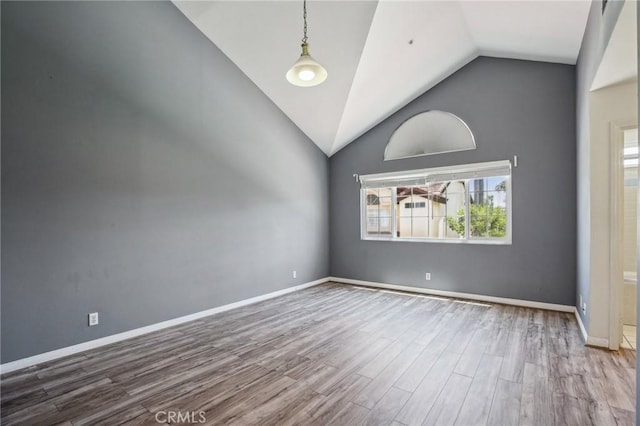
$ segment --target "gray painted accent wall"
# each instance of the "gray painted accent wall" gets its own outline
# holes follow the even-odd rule
[[[169,2],[1,2],[2,67],[2,220],[1,363],[140,327],[322,278],[329,274],[328,160],[322,152],[222,53]],[[88,328],[86,314],[100,312],[100,325]]]
[[[331,230],[331,275],[337,277],[570,305],[575,304],[576,268],[576,199],[575,66],[480,57],[408,105],[330,158]],[[511,159],[518,154],[518,167],[513,170],[513,244],[504,246],[360,240],[359,186],[352,175]],[[467,123],[476,136],[477,150],[383,162],[384,149],[394,129],[411,115],[431,109],[453,112]],[[425,272],[431,272],[432,281],[425,281]]]
[[[591,207],[590,190],[591,156],[589,101],[590,88],[605,50],[623,6],[624,1],[609,1],[603,15],[601,1],[593,1],[591,7],[587,24],[576,66],[576,97],[577,161],[577,276],[576,302],[581,294],[585,303],[590,307],[591,219],[590,213]],[[589,315],[583,315],[581,308],[577,306],[580,315],[587,332],[589,329]]]

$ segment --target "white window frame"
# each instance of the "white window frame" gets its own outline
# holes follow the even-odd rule
[[[359,175],[360,187],[360,225],[361,240],[407,242],[470,244],[501,245],[512,245],[512,169],[510,160],[499,161],[405,171],[365,175]],[[392,232],[390,236],[367,235],[367,202],[366,193],[368,188],[392,188],[392,205],[397,205],[397,183],[404,181],[409,182],[401,186],[420,186],[428,181],[446,181],[462,180],[466,181],[465,190],[465,233],[464,238],[445,238],[441,239],[431,238],[397,237],[397,209],[392,209],[392,215],[390,219],[392,223]],[[469,190],[468,182],[481,177],[500,177],[505,177],[507,221],[506,228],[506,234],[505,238],[477,237],[469,238],[470,221],[469,210],[471,194]],[[385,186],[387,182],[396,184]]]

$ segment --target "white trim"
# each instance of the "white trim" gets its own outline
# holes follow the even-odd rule
[[[609,339],[590,336],[588,334],[580,316],[577,307],[574,307],[575,311],[574,310],[575,315],[583,340],[586,345],[604,348],[606,349],[610,349],[609,344]]]
[[[609,340],[605,338],[601,338],[589,336],[575,306],[548,303],[483,295],[440,290],[409,286],[383,283],[351,279],[334,277],[330,277],[329,281],[347,284],[409,292],[447,297],[480,301],[540,309],[570,313],[574,313],[584,342],[590,346],[609,348]]]
[[[371,174],[359,174],[359,179],[362,188],[366,188],[369,182],[384,182],[388,180],[399,179],[419,179],[424,178],[426,183],[428,177],[432,176],[436,176],[440,179],[447,180],[472,179],[475,177],[469,177],[457,178],[453,176],[449,178],[440,176],[440,175],[449,174],[453,175],[465,173],[474,173],[481,177],[485,175],[482,173],[491,172],[501,173],[505,169],[509,170],[508,175],[511,175],[511,163],[508,159],[488,162],[467,164],[412,170],[408,170]]]
[[[584,342],[587,342],[589,339],[586,329],[579,314],[579,313],[578,309],[574,307],[574,313],[580,329],[582,337]]]
[[[513,217],[512,208],[512,167],[509,159],[490,162],[459,165],[407,171],[401,171],[357,176],[361,184],[360,193],[360,239],[367,241],[382,241],[434,243],[512,245],[512,223]],[[398,237],[397,232],[398,214],[396,189],[400,186],[413,186],[425,184],[436,178],[443,181],[462,180],[466,181],[465,196],[465,233],[464,238],[418,238]],[[492,176],[505,176],[506,207],[506,236],[502,238],[469,238],[470,220],[469,214],[471,193],[468,187],[468,181],[481,177],[489,177]],[[392,203],[391,207],[392,233],[386,237],[375,234],[369,235],[367,231],[368,227],[367,190],[381,188],[392,189]],[[372,181],[375,185],[366,185]]]
[[[574,307],[574,311],[576,319],[578,323],[582,338],[586,345],[608,349],[611,349],[609,345],[609,339],[589,336],[582,320],[579,314],[578,308]]]
[[[404,243],[408,242],[413,243],[438,243],[461,244],[501,245],[512,245],[512,239],[506,237],[502,239],[496,238],[481,238],[477,237],[465,239],[466,238],[444,238],[440,239],[436,238],[421,238],[399,237],[393,238],[392,236],[388,237],[370,236],[365,236],[361,238],[364,241],[379,241],[400,242]],[[397,221],[391,221],[394,223]]]
[[[307,288],[324,283],[331,280],[327,277],[321,279],[280,290],[240,301],[206,310],[139,328],[89,341],[10,362],[0,365],[0,374],[6,373],[82,352],[163,329],[212,315],[280,296]]]
[[[608,340],[608,349],[618,350],[622,335],[622,317],[620,308],[622,297],[623,275],[623,222],[624,176],[623,157],[624,141],[622,137],[622,131],[638,127],[635,120],[609,122],[610,126],[609,154],[610,158],[610,187],[609,192],[610,196],[609,249],[609,338],[600,341]]]
[[[330,277],[330,281],[333,281],[342,283],[395,290],[434,295],[455,298],[465,299],[511,305],[571,313],[575,312],[575,306],[548,303],[508,298],[490,296],[475,294],[456,292],[393,284],[382,283],[335,277]]]
[[[588,337],[586,341],[586,344],[590,346],[599,347],[606,349],[609,349],[609,340],[605,338],[600,338],[589,336]]]

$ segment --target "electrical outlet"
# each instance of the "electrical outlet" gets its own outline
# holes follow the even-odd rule
[[[99,317],[97,312],[93,313],[88,314],[89,326],[94,326],[99,324]]]
[[[427,280],[431,280],[431,275],[430,273],[426,273],[425,275],[425,279]]]
[[[293,278],[296,278],[297,276],[297,271],[293,270],[292,274]]]
[[[584,303],[582,305],[582,310],[583,314],[586,314],[587,309],[587,305],[588,304]]]

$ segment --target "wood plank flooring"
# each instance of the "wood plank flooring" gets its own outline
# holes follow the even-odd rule
[[[1,377],[1,424],[136,425],[170,423],[257,425],[524,425],[635,425],[635,351],[612,352],[584,346],[572,314],[371,289],[329,283],[79,354],[7,374]]]

